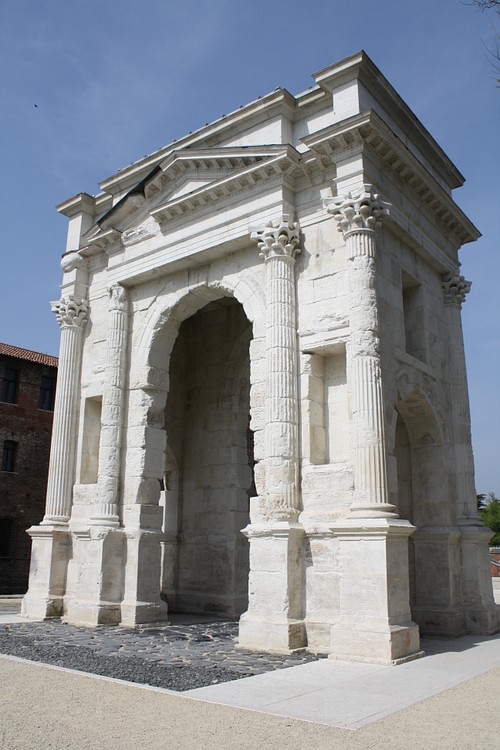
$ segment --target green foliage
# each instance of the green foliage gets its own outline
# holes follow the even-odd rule
[[[490,546],[500,546],[500,499],[496,498],[494,493],[490,492],[487,496],[483,495],[478,495],[478,501],[479,515],[485,526],[493,531],[494,535],[490,540]]]

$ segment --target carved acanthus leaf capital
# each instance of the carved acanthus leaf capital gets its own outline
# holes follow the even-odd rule
[[[338,229],[345,237],[352,232],[369,230],[376,231],[380,226],[381,220],[388,215],[391,204],[381,200],[379,196],[370,184],[365,184],[360,190],[350,192],[346,195],[329,198],[325,198],[323,202],[326,209],[335,219],[338,223]]]
[[[447,273],[442,276],[442,287],[446,304],[450,304],[461,305],[465,300],[466,294],[470,291],[471,285],[471,281],[466,281],[464,277],[458,274]]]
[[[300,229],[298,223],[290,222],[288,214],[283,214],[280,220],[276,222],[268,222],[263,228],[253,231],[251,235],[251,239],[257,242],[261,257],[267,260],[273,257],[288,257],[293,259],[296,254],[300,252]]]
[[[109,311],[117,310],[115,311],[125,312],[127,308],[127,290],[121,285],[116,283],[108,287],[109,299]]]
[[[72,294],[57,301],[51,303],[51,309],[56,315],[57,321],[61,328],[72,327],[83,329],[87,322],[88,304],[88,300],[76,298]]]

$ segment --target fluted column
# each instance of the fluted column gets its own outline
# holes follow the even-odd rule
[[[348,383],[351,391],[353,444],[354,448],[353,465],[355,496],[349,517],[335,521],[331,527],[337,539],[336,555],[338,568],[342,571],[339,587],[340,610],[331,629],[331,657],[385,663],[398,663],[421,655],[418,628],[411,618],[409,596],[408,539],[415,528],[407,521],[398,518],[394,506],[389,503],[386,466],[386,446],[376,274],[377,256],[376,235],[382,218],[389,214],[389,204],[382,201],[370,185],[366,184],[358,192],[326,201],[326,208],[334,217],[345,240],[347,252],[350,320],[350,332],[347,349]]]
[[[247,612],[239,619],[239,647],[272,651],[288,652],[304,647],[306,640],[304,620],[304,530],[297,520],[300,508],[298,477],[297,330],[296,322],[295,256],[299,251],[299,228],[284,215],[279,222],[271,223],[252,233],[266,264],[266,354],[267,376],[264,490],[259,498],[259,512],[251,511],[251,523],[243,531],[250,543],[249,599]]]
[[[477,519],[477,503],[474,482],[474,469],[471,442],[470,416],[461,315],[461,306],[471,286],[471,282],[466,281],[462,275],[447,273],[441,278],[445,304],[447,309],[449,352],[448,360],[450,391],[452,395],[452,409],[454,428],[455,461],[456,493],[457,516],[463,520]]]
[[[71,295],[50,304],[61,329],[61,335],[57,385],[52,433],[51,452],[47,489],[46,509],[42,525],[51,525],[66,524],[71,514],[76,447],[79,388],[84,329],[87,322],[88,302]]]
[[[270,223],[251,234],[252,239],[257,242],[260,252],[266,263],[266,287],[267,309],[266,333],[267,367],[266,428],[265,436],[266,446],[266,513],[269,518],[285,521],[296,520],[299,510],[298,483],[298,425],[297,370],[296,292],[295,287],[295,257],[299,251],[299,227],[288,220],[285,214],[278,223]]]
[[[354,515],[366,517],[396,515],[394,506],[388,503],[388,494],[386,464],[386,446],[383,395],[381,376],[379,323],[376,287],[376,234],[382,219],[389,214],[389,204],[381,201],[370,185],[364,185],[360,191],[341,197],[325,200],[325,206],[338,222],[338,229],[345,239],[347,251],[350,312],[350,334],[347,347],[349,378],[352,396],[352,421],[354,452],[355,499],[351,511]]]
[[[117,508],[122,440],[123,404],[126,369],[128,317],[127,290],[118,284],[109,287],[109,311],[107,341],[107,354],[106,373],[102,407],[98,475],[98,501],[94,506],[90,522],[95,525],[118,526],[119,521]]]

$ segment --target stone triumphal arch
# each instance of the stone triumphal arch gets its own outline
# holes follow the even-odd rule
[[[60,363],[45,517],[32,529],[31,575],[22,610],[27,617],[58,617],[82,625],[167,623],[170,610],[238,617],[242,647],[283,652],[304,648],[338,657],[393,663],[420,655],[420,634],[494,633],[499,623],[488,572],[488,535],[477,519],[460,309],[470,285],[459,273],[458,249],[479,234],[452,199],[452,191],[464,182],[459,172],[366,55],[361,52],[314,75],[315,85],[297,97],[280,88],[129,166],[103,182],[98,195],[79,194],[58,207],[69,220],[61,298],[52,305],[61,329]]]

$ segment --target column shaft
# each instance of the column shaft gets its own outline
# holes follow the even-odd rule
[[[239,646],[245,648],[256,648],[267,651],[289,652],[304,647],[306,641],[304,621],[304,558],[303,529],[297,522],[300,506],[298,483],[297,333],[296,320],[295,255],[298,251],[299,239],[298,227],[290,223],[286,215],[276,224],[270,223],[252,234],[266,263],[266,350],[267,380],[265,448],[265,476],[264,491],[259,499],[259,510],[251,513],[251,523],[243,531],[250,541],[250,559],[248,611],[241,616],[239,630]]]
[[[298,489],[298,424],[297,369],[296,295],[295,280],[295,256],[299,249],[299,231],[297,226],[290,223],[285,215],[277,225],[270,223],[251,236],[256,241],[266,264],[267,324],[266,330],[267,384],[266,411],[266,482],[265,513],[267,517],[280,521],[293,521],[297,518],[300,504]]]
[[[358,195],[328,200],[327,209],[337,219],[339,231],[343,234],[347,249],[350,322],[350,335],[347,347],[348,378],[352,395],[352,421],[354,456],[355,501],[350,511],[355,515],[366,517],[375,516],[396,516],[395,509],[388,501],[384,404],[381,374],[379,325],[376,286],[376,232],[381,218],[388,213],[388,205],[381,201],[368,184]]]
[[[270,506],[277,516],[289,518],[298,509],[297,486],[297,452],[298,430],[297,381],[297,353],[296,346],[294,258],[287,256],[271,256],[266,263],[268,299],[268,316],[266,338],[267,344],[268,388],[266,404],[266,454],[268,461],[268,498]]]
[[[85,300],[77,300],[70,296],[52,304],[52,308],[56,315],[61,328],[61,337],[56,397],[55,401],[50,460],[47,487],[46,509],[42,525],[65,524],[71,515],[72,495],[75,463],[80,374],[83,342],[83,332],[86,322],[87,304]]]
[[[128,318],[126,290],[117,284],[109,289],[110,297],[107,342],[107,361],[101,420],[101,432],[99,452],[98,481],[98,500],[92,511],[91,524],[117,526],[119,522],[117,506],[121,457],[124,389],[126,373],[127,339]]]
[[[474,465],[471,442],[470,414],[461,315],[461,305],[472,284],[459,275],[446,274],[443,279],[443,287],[449,327],[449,355],[448,359],[449,369],[450,391],[453,395],[451,405],[453,417],[454,429],[456,493],[457,515],[463,519],[477,519],[477,503],[474,482]]]

